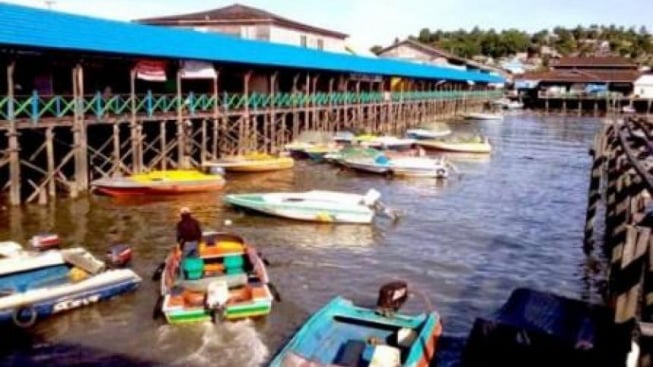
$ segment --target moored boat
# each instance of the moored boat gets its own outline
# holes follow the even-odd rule
[[[136,289],[141,281],[140,277],[130,269],[106,270],[106,265],[82,248],[74,248],[41,252],[26,252],[19,244],[12,242],[1,242],[0,247],[0,325],[13,324],[20,327],[29,327],[39,320],[58,313],[93,304]]]
[[[395,150],[408,149],[415,144],[415,139],[405,139],[399,138],[392,136],[382,136],[359,143],[364,147],[368,147],[378,149],[384,149]]]
[[[361,195],[328,191],[314,191],[295,193],[274,193],[234,194],[225,196],[225,201],[231,205],[271,215],[297,220],[334,223],[371,223],[376,213],[375,205],[379,202],[380,194],[372,189],[365,196]]]
[[[503,120],[504,116],[500,113],[486,113],[476,112],[472,112],[470,113],[466,113],[461,115],[464,119],[469,120]]]
[[[183,257],[181,252],[175,247],[167,257],[161,279],[161,311],[169,324],[207,321],[220,319],[233,320],[251,317],[265,316],[271,312],[273,296],[269,286],[269,280],[264,263],[254,248],[241,237],[232,233],[210,232],[204,234],[195,256]]]
[[[269,367],[288,367],[307,366],[318,367],[339,366],[428,367],[434,358],[438,342],[442,333],[442,325],[439,315],[434,312],[412,316],[396,313],[401,305],[406,299],[408,291],[395,283],[383,287],[379,299],[377,310],[356,306],[350,301],[341,297],[337,297],[311,316],[294,336],[279,352],[271,363]]]
[[[451,134],[451,130],[447,129],[441,130],[434,130],[423,128],[416,128],[412,129],[408,129],[406,132],[406,137],[417,140],[432,139],[440,138],[447,136]]]
[[[222,175],[205,173],[195,170],[170,170],[166,171],[155,171],[123,177],[105,178],[93,181],[92,186],[95,191],[110,196],[118,197],[123,196],[154,195],[175,195],[193,193],[216,191],[221,189],[225,186],[225,181]]]
[[[293,168],[294,164],[294,159],[290,157],[278,156],[262,153],[251,153],[243,156],[229,157],[215,161],[204,163],[204,167],[216,167],[221,168],[228,172],[240,172],[244,173],[253,172],[264,172],[282,170]]]
[[[488,139],[486,138],[477,137],[472,139],[458,140],[421,140],[416,143],[424,149],[426,149],[449,152],[465,153],[484,154],[491,153],[492,147]]]
[[[384,154],[380,154],[375,157],[364,157],[360,158],[344,159],[343,164],[347,167],[360,171],[378,174],[391,174],[396,176],[411,177],[447,178],[451,164],[445,161],[443,158],[437,159],[426,157],[398,157],[390,158]]]

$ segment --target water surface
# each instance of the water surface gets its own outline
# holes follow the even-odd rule
[[[475,317],[489,314],[502,304],[516,287],[530,287],[576,298],[598,300],[594,284],[599,277],[587,272],[581,248],[590,162],[586,151],[601,122],[593,119],[512,116],[501,122],[458,123],[451,126],[457,134],[481,132],[489,137],[496,148],[489,159],[464,157],[454,160],[462,174],[443,182],[430,179],[390,179],[341,171],[330,166],[301,162],[291,171],[254,176],[229,176],[226,193],[261,191],[337,190],[363,193],[372,186],[381,192],[386,203],[404,214],[397,224],[381,218],[372,226],[299,223],[270,217],[245,215],[222,205],[222,193],[161,200],[120,201],[92,196],[75,200],[60,200],[46,207],[0,210],[0,238],[22,241],[41,231],[55,231],[68,244],[84,245],[101,256],[110,244],[127,243],[135,248],[134,269],[145,278],[138,292],[90,307],[45,320],[28,334],[3,334],[1,365],[58,364],[220,366],[258,366],[266,362],[313,311],[338,294],[364,305],[374,304],[380,284],[402,278],[429,300],[411,299],[404,308],[408,312],[420,312],[428,302],[442,314],[446,338],[439,356],[439,366],[453,366]],[[179,207],[189,205],[206,229],[222,229],[226,218],[234,223],[228,228],[248,238],[271,261],[270,275],[283,297],[267,319],[214,325],[168,326],[151,318],[158,285],[148,279],[172,244]]]

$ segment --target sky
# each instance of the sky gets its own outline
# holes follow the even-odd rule
[[[369,48],[374,45],[388,45],[396,38],[402,39],[410,35],[417,35],[422,28],[453,30],[462,28],[469,29],[474,27],[499,29],[516,28],[532,32],[559,25],[571,27],[580,24],[587,26],[594,24],[633,26],[645,26],[653,32],[653,0],[416,0],[203,0],[0,0],[5,2],[45,8],[48,1],[55,10],[121,20],[126,20],[199,11],[221,7],[237,2],[264,9],[285,17],[308,24],[348,33],[353,46]]]

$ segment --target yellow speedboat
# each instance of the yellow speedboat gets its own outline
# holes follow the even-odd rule
[[[264,153],[251,153],[241,156],[229,157],[213,162],[205,163],[204,166],[209,167],[219,167],[229,172],[263,172],[290,169],[294,166],[294,160],[290,157],[276,156]]]
[[[172,195],[213,191],[219,190],[223,188],[225,184],[224,178],[220,175],[212,174],[208,174],[195,170],[167,170],[165,171],[156,171],[124,177],[106,178],[94,181],[91,186],[99,192],[111,196],[160,195]]]
[[[492,148],[487,138],[476,137],[476,138],[468,140],[424,140],[417,140],[415,143],[425,149],[427,149],[450,152],[486,154],[491,153]]]

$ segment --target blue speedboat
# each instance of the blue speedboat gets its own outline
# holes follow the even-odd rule
[[[388,366],[397,367],[404,366],[427,367],[434,357],[437,343],[442,331],[440,319],[437,313],[423,314],[415,316],[381,312],[356,306],[352,302],[338,296],[314,314],[310,318],[271,362],[270,367],[289,367],[309,365],[313,367],[342,366]]]
[[[135,289],[142,279],[130,269],[107,270],[104,263],[98,260],[85,250],[80,248],[35,252],[25,251],[19,244],[12,242],[1,242],[0,247],[0,326],[13,324],[20,327],[29,327],[39,320],[51,315],[102,301]]]

